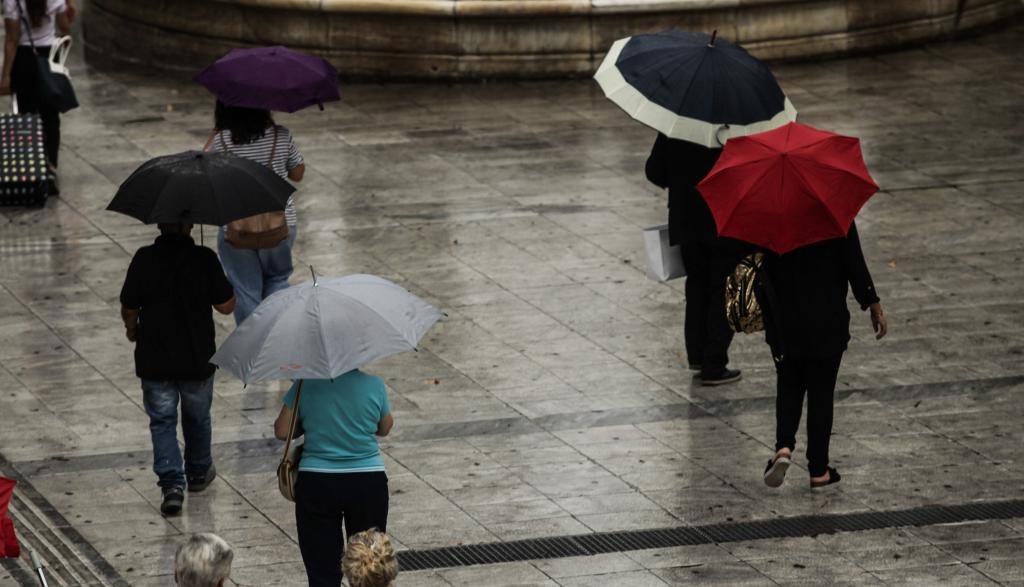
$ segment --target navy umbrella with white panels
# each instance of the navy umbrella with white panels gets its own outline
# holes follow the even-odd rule
[[[594,77],[608,97],[635,119],[672,138],[681,139],[711,148],[721,147],[729,137],[747,135],[774,129],[796,119],[796,111],[766,65],[739,46],[712,35],[674,30],[623,38],[614,43]]]

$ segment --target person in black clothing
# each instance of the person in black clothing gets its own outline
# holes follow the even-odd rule
[[[192,224],[159,224],[161,234],[152,245],[140,248],[131,261],[121,293],[122,315],[128,340],[135,343],[136,374],[141,380],[145,408],[149,416],[154,453],[154,468],[163,496],[161,511],[168,516],[178,513],[183,503],[185,485],[192,492],[203,491],[216,476],[210,449],[212,435],[210,412],[215,368],[209,361],[215,351],[215,334],[211,306],[223,314],[231,314],[235,304],[234,294],[215,253],[210,249],[196,245],[190,235]],[[184,467],[177,440],[178,401],[181,405],[183,431],[185,442]]]
[[[646,164],[646,175],[649,181],[668,190],[668,220],[670,244],[679,245],[687,274],[685,287],[686,303],[684,326],[685,345],[690,370],[699,371],[703,385],[717,385],[734,382],[741,378],[741,371],[728,369],[728,348],[734,335],[726,320],[724,306],[724,285],[726,277],[746,251],[747,246],[737,241],[718,237],[716,225],[710,209],[695,186],[711,171],[721,153],[722,149],[712,149],[659,134]]]
[[[812,488],[839,482],[840,475],[829,463],[829,447],[833,418],[833,395],[841,360],[850,339],[847,297],[850,288],[862,310],[869,310],[876,338],[880,339],[887,334],[887,323],[864,258],[856,226],[852,224],[846,238],[833,239],[802,247],[781,256],[768,253],[763,267],[774,294],[768,298],[774,305],[765,306],[766,337],[777,360],[776,455],[769,462],[764,475],[765,483],[772,487],[781,486],[791,460],[802,411],[803,397],[807,396],[807,459]]]

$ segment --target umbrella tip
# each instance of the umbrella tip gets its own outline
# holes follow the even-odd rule
[[[309,265],[313,281],[313,284],[315,288],[317,285],[317,280],[316,275],[314,269],[312,265]]]
[[[319,108],[320,111],[324,111],[325,109],[323,103],[318,101],[317,104]]]
[[[707,46],[709,48],[714,48],[714,43],[716,39],[717,35],[717,29],[714,29],[709,42]]]

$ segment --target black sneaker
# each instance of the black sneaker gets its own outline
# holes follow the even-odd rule
[[[812,489],[825,487],[829,485],[837,483],[841,481],[841,477],[838,471],[832,467],[828,467],[827,471],[829,476],[826,481],[818,481],[810,480],[810,486]]]
[[[184,492],[182,488],[178,487],[169,487],[161,489],[163,497],[160,509],[165,516],[173,516],[178,514],[181,510],[184,499]]]
[[[768,487],[777,488],[783,484],[788,469],[792,462],[790,455],[779,455],[769,460],[763,475],[764,482]]]
[[[727,384],[739,381],[742,377],[740,370],[723,369],[721,372],[713,376],[708,376],[702,375],[701,380],[703,386],[714,386]]]
[[[204,475],[191,475],[187,476],[188,492],[200,492],[206,489],[216,477],[216,469],[212,463]]]

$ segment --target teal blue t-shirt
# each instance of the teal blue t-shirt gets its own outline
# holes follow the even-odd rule
[[[380,377],[353,370],[331,380],[308,379],[304,381],[299,402],[298,418],[305,436],[299,471],[336,473],[384,471],[384,466],[375,435],[380,420],[391,412],[385,385]],[[284,397],[283,404],[293,407],[297,385],[296,381]]]

